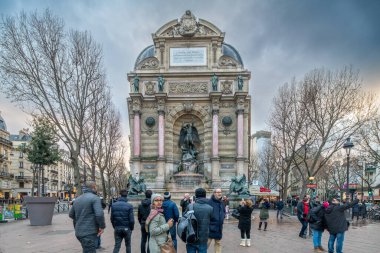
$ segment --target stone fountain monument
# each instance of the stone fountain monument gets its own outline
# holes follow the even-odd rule
[[[228,193],[232,177],[248,175],[251,104],[249,89],[250,72],[244,68],[242,59],[238,51],[232,46],[224,42],[225,33],[213,24],[200,18],[196,18],[191,11],[186,11],[180,19],[176,18],[160,27],[152,36],[153,44],[145,48],[137,57],[133,71],[128,73],[129,89],[128,105],[131,151],[130,166],[132,175],[138,174],[145,179],[146,187],[157,192],[172,191],[172,199],[181,198],[185,192],[192,193],[198,186],[210,190],[215,187],[221,187]]]

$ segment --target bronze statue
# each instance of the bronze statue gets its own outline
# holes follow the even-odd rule
[[[182,160],[196,160],[196,157],[198,153],[196,147],[200,142],[198,132],[194,125],[194,123],[188,124],[190,123],[184,124],[183,122],[182,127],[182,128],[180,132],[180,138],[178,144],[179,148],[181,148],[182,152]]]
[[[229,194],[235,192],[239,195],[249,195],[249,191],[248,190],[246,177],[244,174],[240,176],[234,176],[231,180],[230,188],[229,190]]]
[[[146,189],[146,186],[144,182],[144,177],[142,176],[139,177],[137,173],[137,175],[134,179],[131,174],[128,180],[129,189],[128,192],[129,195],[137,195],[140,193],[145,193]]]
[[[212,86],[212,90],[215,91],[217,91],[218,78],[215,73],[214,74],[211,79]]]
[[[239,75],[237,79],[238,86],[238,90],[241,91],[243,88],[243,79],[241,75]]]
[[[163,92],[164,85],[165,81],[162,75],[158,77],[158,90],[159,92]]]
[[[134,92],[138,93],[139,91],[139,77],[136,75],[133,80]]]

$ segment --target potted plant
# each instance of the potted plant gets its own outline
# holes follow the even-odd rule
[[[57,144],[58,140],[56,134],[57,132],[54,126],[44,116],[34,117],[32,124],[34,131],[30,143],[24,148],[27,155],[27,159],[34,164],[34,168],[36,168],[36,173],[32,176],[36,177],[38,188],[38,196],[34,197],[34,192],[32,192],[32,196],[28,196],[24,197],[25,202],[27,207],[30,224],[34,226],[38,226],[51,225],[56,201],[56,197],[46,197],[45,192],[45,183],[44,166],[54,165],[58,161],[60,160],[60,155]],[[40,180],[42,186],[40,191]]]

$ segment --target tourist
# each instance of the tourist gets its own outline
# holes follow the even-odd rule
[[[264,224],[264,232],[265,230],[266,232],[268,223],[269,215],[270,204],[267,198],[266,198],[262,200],[259,205],[260,212],[259,217],[260,219],[259,226],[258,230],[261,230],[262,224],[263,222]]]
[[[278,219],[280,215],[280,219],[283,219],[283,213],[284,203],[282,199],[280,197],[280,200],[276,203],[277,213],[277,217],[276,215],[277,219]]]
[[[209,228],[210,222],[213,212],[213,208],[208,204],[208,200],[206,198],[206,192],[204,188],[199,188],[195,190],[195,197],[196,199],[193,205],[194,214],[197,219],[198,225],[198,234],[199,238],[197,242],[193,243],[187,243],[186,246],[187,253],[207,253],[207,246],[209,235]]]
[[[160,246],[164,244],[168,239],[168,232],[171,227],[173,227],[174,221],[175,220],[171,219],[166,223],[162,207],[163,199],[160,194],[152,194],[151,201],[151,210],[145,224],[146,230],[150,234],[149,243],[149,247],[150,253],[160,253],[161,251]]]
[[[177,205],[172,201],[171,200],[171,193],[169,192],[165,192],[164,195],[164,201],[162,205],[163,211],[165,218],[166,221],[169,221],[170,219],[174,220],[174,224],[170,229],[171,239],[172,237],[174,248],[177,250],[176,228],[176,223],[178,222],[179,216],[179,211]]]
[[[150,253],[149,248],[149,244],[147,244],[147,243],[149,239],[149,234],[145,228],[145,224],[146,220],[150,213],[151,209],[151,201],[152,191],[150,190],[146,190],[145,193],[145,199],[141,201],[141,202],[138,207],[138,215],[137,213],[139,223],[141,227],[141,240],[140,247],[141,253]],[[147,246],[147,251],[146,248],[146,244]]]
[[[131,253],[131,235],[134,228],[134,217],[133,206],[129,203],[127,203],[127,190],[124,189],[120,191],[120,197],[117,202],[114,203],[111,208],[111,222],[114,229],[114,235],[115,243],[113,253],[118,253],[120,249],[122,240],[125,239],[126,252]]]
[[[358,202],[357,204],[353,205],[352,210],[352,222],[354,219],[356,215],[356,217],[358,222],[360,213],[360,207]]]
[[[302,201],[299,202],[297,206],[297,217],[301,224],[301,229],[299,233],[299,237],[306,239],[306,231],[308,226],[308,222],[306,218],[310,208],[309,205],[310,200],[308,196],[306,194]]]
[[[253,209],[253,204],[252,200],[248,199],[247,200],[243,200],[240,202],[240,206],[236,209],[238,210],[240,215],[239,218],[238,228],[240,229],[241,235],[241,241],[240,246],[251,246],[250,232],[251,228],[251,217]]]
[[[363,201],[360,206],[360,214],[362,217],[362,219],[365,219],[367,216],[367,210],[366,201]]]
[[[360,201],[357,199],[350,203],[347,201],[344,205],[340,205],[339,201],[335,198],[333,198],[330,205],[325,211],[325,217],[327,228],[330,234],[328,245],[328,252],[334,252],[334,245],[336,240],[336,253],[342,253],[345,233],[346,230],[348,230],[348,222],[345,216],[345,211],[353,206]]]
[[[322,247],[321,243],[322,233],[323,233],[326,226],[324,218],[325,210],[329,205],[329,202],[324,202],[322,206],[319,201],[314,202],[314,206],[310,211],[310,218],[309,223],[311,228],[313,232],[313,240],[314,252],[323,252],[326,250]]]
[[[185,197],[180,201],[181,210],[182,212],[182,216],[183,216],[188,206],[191,202],[190,195],[191,194],[187,193],[183,196]]]
[[[77,238],[81,244],[83,252],[96,252],[97,236],[101,235],[105,228],[105,223],[103,210],[102,210],[100,198],[96,194],[96,183],[93,181],[86,181],[86,187],[83,194],[76,199],[69,213],[69,217],[73,220],[75,230],[75,234]]]
[[[228,221],[229,217],[229,200],[227,196],[225,195],[224,194],[222,201],[223,199],[223,201],[225,208],[225,217]]]
[[[221,253],[222,251],[221,241],[223,232],[223,226],[225,215],[225,209],[224,204],[222,200],[222,189],[218,188],[214,190],[213,194],[209,200],[208,204],[213,207],[213,213],[210,222],[209,233],[208,246],[208,248],[211,244],[213,240],[214,242],[215,253]]]

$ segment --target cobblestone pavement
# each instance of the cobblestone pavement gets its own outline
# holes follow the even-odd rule
[[[67,213],[54,215],[52,225],[39,227],[34,226],[30,226],[29,220],[11,222],[4,224],[0,224],[0,253],[29,253],[46,252],[50,253],[57,252],[81,252],[81,248],[79,243],[75,237],[72,222]],[[240,233],[237,227],[237,221],[233,219],[226,221],[222,240],[223,252],[237,252],[242,253],[246,252],[255,253],[288,252],[305,253],[313,252],[312,238],[304,239],[298,237],[298,233],[300,229],[300,225],[295,217],[286,217],[279,222],[274,218],[276,213],[272,212],[268,227],[268,231],[258,231],[258,218],[254,220],[251,233],[252,243],[251,247],[243,247],[239,246],[240,240]],[[374,223],[359,221],[355,221],[346,234],[344,249],[345,253],[355,252],[362,253],[375,253],[380,252],[380,243],[379,239],[380,223]],[[98,252],[112,252],[114,243],[112,226],[109,221],[109,215],[105,212],[107,223],[107,227],[102,237],[102,246],[104,249]],[[140,233],[140,225],[136,224],[132,239],[132,252],[139,253]],[[185,252],[185,245],[182,241],[178,241],[178,253]],[[327,249],[328,231],[323,232],[323,246]],[[119,252],[125,252],[124,244]],[[258,212],[256,209],[253,214],[258,217]],[[214,252],[212,245],[208,252]]]

